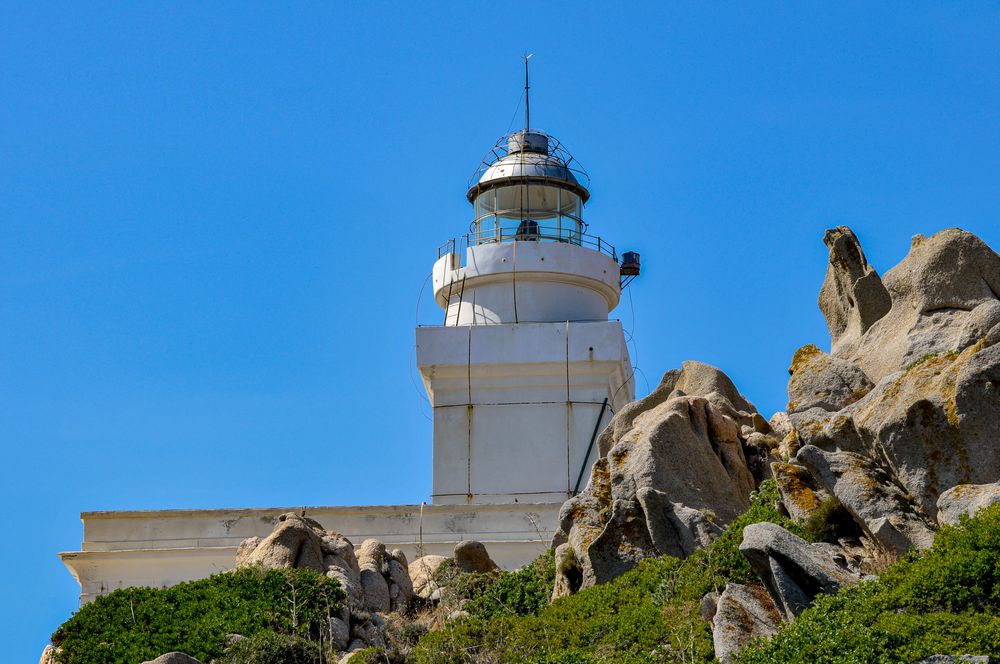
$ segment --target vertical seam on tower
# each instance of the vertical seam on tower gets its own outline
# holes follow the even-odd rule
[[[567,495],[570,490],[570,468],[572,432],[571,424],[572,406],[570,390],[569,349],[570,325],[570,321],[567,319],[565,331],[565,360],[566,382],[566,443]]]
[[[566,397],[568,403],[570,400],[570,379],[569,356],[569,345],[570,325],[570,321],[566,320],[565,348],[565,361],[566,383]]]
[[[516,238],[513,243],[512,268],[512,288],[513,298],[514,322],[518,323],[517,301],[516,292],[516,266],[517,244],[518,244]]]
[[[471,482],[472,452],[472,432],[473,408],[471,394],[471,354],[472,330],[470,326],[467,333],[468,335],[467,376],[467,502],[471,503],[472,499]]]

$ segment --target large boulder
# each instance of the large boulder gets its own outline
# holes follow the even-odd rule
[[[424,599],[429,598],[438,587],[434,580],[434,576],[437,570],[448,558],[440,555],[424,555],[416,559],[408,565],[408,571],[413,587],[414,594]]]
[[[965,484],[956,486],[942,493],[937,502],[938,512],[937,518],[941,525],[958,525],[963,516],[972,517],[980,510],[1000,502],[1000,481],[991,484],[973,485]]]
[[[407,559],[403,551],[395,548],[391,553],[388,560],[388,580],[391,607],[392,611],[404,610],[413,601],[414,593],[412,581],[409,575]]]
[[[454,555],[455,567],[464,572],[470,572],[483,573],[495,571],[499,568],[491,558],[486,548],[481,542],[473,540],[464,540],[457,543],[454,548]]]
[[[357,557],[360,568],[360,578],[367,611],[375,613],[388,613],[391,609],[391,599],[388,583],[384,575],[388,570],[385,546],[381,541],[374,539],[365,539],[359,548]]]
[[[833,561],[822,547],[815,547],[778,525],[766,522],[745,526],[739,550],[763,581],[768,593],[786,620],[790,622],[809,606],[818,594],[836,592],[839,588],[857,583],[857,577]]]
[[[879,464],[867,456],[847,451],[828,452],[811,445],[805,445],[798,453],[796,459],[807,468],[840,502],[867,534],[883,549],[900,555],[913,548],[927,548],[933,543],[934,535],[933,525]]]
[[[670,371],[650,396],[622,408],[600,435],[600,457],[593,466],[587,488],[563,505],[553,545],[569,544],[574,554],[563,558],[573,564],[556,574],[559,588],[585,587],[612,579],[637,565],[642,558],[666,554],[685,556],[711,541],[726,524],[746,509],[756,482],[748,467],[746,442],[749,436],[771,428],[720,370],[701,363],[685,362],[683,370]]]
[[[321,573],[325,571],[320,537],[316,529],[319,524],[294,513],[287,513],[278,517],[278,523],[273,532],[251,548],[254,537],[244,541],[238,550],[238,566],[259,566],[265,569],[292,568],[308,568]]]
[[[364,610],[366,605],[365,596],[362,584],[360,571],[355,575],[345,568],[334,565],[327,568],[325,574],[327,577],[338,581],[346,595],[346,605],[352,609],[359,610]]]
[[[874,385],[859,367],[848,361],[825,353],[812,344],[800,348],[795,354],[788,372],[791,376],[788,385],[788,414],[816,407],[829,411],[837,411],[857,401],[868,393]]]
[[[736,653],[751,641],[758,638],[769,638],[778,632],[782,624],[782,617],[765,589],[760,586],[747,586],[729,582],[715,604],[714,613],[711,619],[714,650],[716,658],[724,664],[728,664]]]
[[[350,627],[348,623],[336,617],[331,617],[328,623],[328,632],[327,636],[329,645],[333,650],[338,651],[346,650],[350,641]]]

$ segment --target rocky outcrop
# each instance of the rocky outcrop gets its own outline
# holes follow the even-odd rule
[[[905,370],[886,377],[864,398],[835,413],[816,408],[791,415],[801,447],[795,460],[818,472],[823,466],[815,449],[807,452],[811,461],[804,459],[802,451],[811,446],[837,456],[857,469],[849,474],[856,480],[867,475],[866,493],[888,496],[895,505],[900,499],[909,504],[930,527],[936,522],[937,501],[943,491],[960,484],[986,484],[1000,476],[1000,448],[993,442],[1000,437],[1000,394],[994,385],[1000,384],[1000,347],[992,334],[964,350],[930,357]],[[859,496],[850,496],[860,490],[857,481],[831,483],[833,477],[844,473],[816,473],[816,478],[854,514],[860,516]],[[872,526],[862,522],[869,532]],[[882,515],[892,516],[897,510]]]
[[[909,254],[895,267],[886,273],[883,280],[891,300],[891,308],[865,331],[855,349],[835,348],[833,354],[855,362],[873,381],[878,381],[930,354],[952,351],[974,343],[1000,322],[1000,257],[976,236],[953,227],[929,237],[918,235],[913,238]]]
[[[349,622],[338,618],[331,618],[328,623],[328,627],[327,640],[333,650],[338,651],[345,651],[350,643],[350,627]]]
[[[925,548],[933,544],[934,534],[933,526],[918,509],[910,497],[899,488],[888,473],[877,462],[861,454],[844,451],[827,452],[815,446],[807,445],[800,449],[796,458],[834,495],[868,535],[884,549],[900,555],[914,547]]]
[[[763,581],[769,595],[787,621],[791,621],[810,605],[813,599],[821,593],[831,593],[846,585],[857,584],[858,578],[831,558],[823,547],[816,547],[774,523],[763,522],[750,525],[745,528],[739,550]]]
[[[837,411],[859,400],[872,389],[873,384],[860,368],[850,362],[824,353],[812,344],[800,348],[795,354],[788,372],[791,376],[788,386],[788,414],[813,408],[820,408],[827,411]]]
[[[414,593],[425,600],[430,597],[438,587],[434,580],[435,573],[442,563],[449,559],[445,556],[435,555],[424,555],[416,559],[408,565],[408,572],[411,579]]]
[[[277,526],[265,539],[251,538],[244,540],[238,548],[236,567],[259,566],[265,569],[290,568],[305,567],[321,573],[325,571],[320,536],[317,531],[322,531],[322,527],[314,521],[293,513],[280,515]]]
[[[980,510],[1000,502],[1000,481],[991,484],[975,485],[958,485],[942,493],[937,502],[938,512],[937,518],[941,525],[958,525],[963,516],[972,517]]]
[[[560,526],[552,545],[569,545],[573,556],[563,547],[556,588],[584,587],[613,579],[633,567],[644,557],[668,554],[682,557],[709,543],[729,521],[745,510],[756,481],[749,469],[747,455],[766,453],[757,446],[747,447],[748,437],[770,431],[770,427],[720,370],[701,363],[685,362],[682,369],[668,372],[657,389],[647,397],[622,408],[599,437],[601,458],[594,464],[586,490],[565,503],[560,514]]]
[[[765,589],[759,586],[747,586],[729,582],[715,603],[714,613],[711,617],[713,642],[716,659],[725,664],[743,647],[756,638],[767,638],[777,633],[782,624],[782,617]]]
[[[56,664],[56,659],[57,649],[49,643],[43,650],[39,660],[39,664]]]
[[[466,540],[457,543],[454,548],[454,561],[457,568],[464,572],[487,573],[500,569],[491,558],[485,547],[480,541]]]
[[[866,262],[855,235],[843,227],[827,232],[830,261],[819,301],[833,339],[831,355],[809,345],[796,352],[790,372],[788,417],[793,429],[778,448],[790,457],[788,465],[772,467],[790,516],[806,519],[813,500],[822,491],[836,497],[878,547],[897,553],[931,544],[939,517],[939,499],[953,486],[996,482],[1000,469],[1000,365],[1000,257],[975,236],[954,228],[929,237],[915,236],[908,256],[880,280]],[[800,469],[807,469],[811,482],[802,477]]]
[[[236,567],[256,566],[266,569],[302,567],[312,569],[338,581],[347,595],[340,614],[330,618],[327,640],[339,652],[384,645],[383,621],[379,614],[406,610],[414,599],[414,590],[406,558],[401,549],[387,552],[384,543],[374,539],[366,539],[356,551],[351,541],[339,533],[325,529],[314,520],[291,512],[279,517],[274,531],[265,538],[253,537],[245,540],[238,546]]]
[[[891,299],[889,293],[876,272],[867,262],[859,242],[851,229],[844,225],[827,231],[823,239],[829,250],[829,260],[826,275],[820,291],[819,306],[826,320],[832,342],[833,354],[840,356],[850,356],[857,347],[863,334],[891,309]]]

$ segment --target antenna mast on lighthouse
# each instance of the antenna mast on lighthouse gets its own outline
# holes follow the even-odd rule
[[[530,128],[530,110],[529,87],[529,66],[528,62],[533,54],[526,53],[524,54],[525,76],[525,132]]]

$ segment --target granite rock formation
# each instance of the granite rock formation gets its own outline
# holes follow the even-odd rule
[[[734,654],[754,639],[770,637],[777,633],[783,622],[782,617],[765,590],[759,586],[747,586],[730,582],[714,603],[714,613],[711,617],[713,644],[716,658],[724,664],[728,664]]]
[[[454,559],[456,567],[463,572],[487,573],[500,569],[491,558],[484,545],[480,542],[473,540],[464,540],[456,544],[454,548]]]
[[[788,418],[792,425],[789,463],[772,471],[787,477],[809,473],[811,480],[795,484],[778,482],[784,502],[793,516],[804,516],[798,506],[812,503],[810,492],[823,491],[838,499],[878,547],[898,553],[931,544],[937,523],[939,498],[955,485],[995,483],[1000,471],[1000,365],[1000,257],[974,235],[952,228],[929,237],[915,236],[909,254],[881,280],[866,262],[856,237],[846,226],[827,232],[830,261],[819,301],[832,336],[832,355],[808,345],[796,353],[790,370]]]
[[[991,484],[975,485],[964,484],[956,486],[942,493],[937,503],[938,512],[937,517],[940,525],[958,525],[963,516],[973,517],[976,512],[1000,501],[1000,481]]]
[[[330,621],[329,640],[337,651],[350,651],[384,644],[381,614],[406,610],[414,600],[414,589],[405,555],[399,549],[387,552],[384,543],[374,539],[366,539],[356,550],[351,541],[337,532],[324,529],[318,522],[302,515],[288,513],[280,516],[274,530],[265,538],[254,537],[244,540],[238,547],[236,567],[258,566],[264,569],[289,568],[308,568],[337,580],[347,595],[341,613]]]
[[[756,480],[750,469],[756,456],[769,454],[769,425],[720,370],[702,363],[685,361],[683,369],[667,372],[659,386],[648,396],[621,409],[598,438],[600,458],[594,464],[587,488],[564,504],[560,514],[560,526],[552,544],[558,548],[556,596],[613,579],[636,565],[642,558],[665,554],[683,557],[712,541],[722,527],[746,509]],[[750,442],[755,433],[759,436],[757,445]]]
[[[858,578],[845,568],[837,564],[822,547],[815,546],[773,523],[762,522],[750,525],[745,528],[740,550],[763,581],[769,595],[787,621],[791,621],[807,608],[818,594],[834,592],[843,586],[857,584]]]

